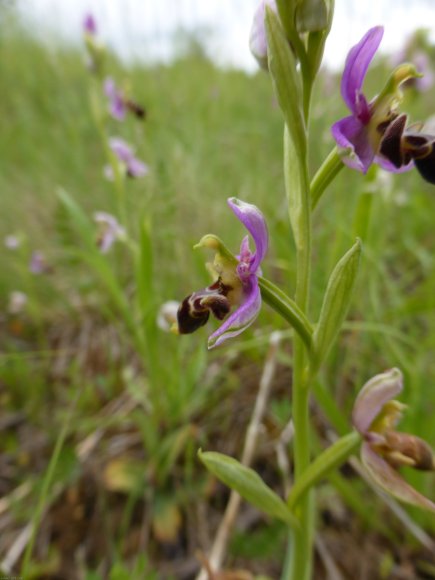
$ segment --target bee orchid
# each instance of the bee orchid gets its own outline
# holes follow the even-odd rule
[[[397,469],[402,466],[407,466],[421,470],[435,470],[435,462],[433,452],[426,442],[412,434],[397,432],[395,428],[401,417],[405,405],[393,399],[403,390],[403,379],[401,371],[397,367],[371,378],[364,386],[356,399],[353,411],[353,425],[363,438],[363,443],[361,449],[361,459],[372,480],[381,488],[401,501],[427,509],[435,513],[435,503],[422,495],[404,480]]]
[[[261,296],[258,281],[260,273],[260,265],[267,252],[268,246],[268,233],[266,223],[262,214],[256,206],[231,197],[227,204],[249,232],[255,244],[255,252],[250,250],[248,235],[242,241],[239,255],[235,257],[215,235],[205,235],[196,247],[205,247],[216,251],[214,262],[210,267],[217,279],[213,284],[186,297],[181,303],[177,313],[178,331],[181,334],[191,333],[207,323],[211,312],[219,320],[225,320],[221,326],[209,337],[208,346],[212,348],[221,344],[229,338],[237,336],[253,323],[259,312],[261,305]]]
[[[388,141],[390,127],[398,117],[397,107],[403,97],[399,87],[410,79],[420,76],[415,67],[409,64],[402,64],[395,69],[380,94],[369,102],[362,91],[364,80],[370,64],[379,46],[383,36],[383,27],[378,26],[369,30],[360,41],[350,51],[347,57],[341,84],[341,94],[351,114],[335,123],[332,127],[332,134],[339,148],[343,154],[343,162],[350,167],[365,173],[374,161],[385,169],[392,172],[401,172],[412,168],[413,155],[402,155],[399,164],[393,160],[383,141],[385,136]]]

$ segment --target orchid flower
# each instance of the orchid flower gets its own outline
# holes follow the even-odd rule
[[[112,117],[117,120],[122,121],[125,117],[126,111],[130,111],[137,117],[141,119],[145,118],[145,112],[144,108],[131,100],[125,97],[124,93],[118,89],[114,81],[111,77],[107,77],[104,83],[104,91],[109,100],[109,110]]]
[[[133,149],[123,140],[117,137],[109,139],[109,145],[124,170],[126,175],[133,178],[142,177],[148,173],[148,166],[144,163],[135,157]],[[107,179],[112,180],[114,179],[113,168],[107,164],[104,169],[104,173]]]
[[[356,399],[353,411],[353,424],[364,440],[361,449],[361,456],[362,462],[373,481],[385,491],[400,500],[435,512],[435,503],[422,495],[404,480],[398,472],[399,466],[408,466],[421,470],[435,470],[435,460],[432,450],[426,442],[416,436],[406,433],[397,432],[395,428],[401,417],[404,405],[392,399],[403,390],[403,379],[401,371],[396,367],[372,378],[364,386]]]
[[[250,50],[253,55],[261,67],[266,70],[268,69],[268,55],[267,38],[265,24],[266,6],[269,6],[277,14],[277,9],[276,0],[261,0],[256,10],[252,24],[250,33],[249,44]]]
[[[97,32],[97,28],[96,21],[92,13],[86,13],[83,19],[83,29],[84,33],[89,35],[92,36],[96,36]]]
[[[16,315],[22,312],[27,304],[28,298],[26,294],[20,291],[12,291],[9,296],[8,312],[13,315]]]
[[[36,275],[39,275],[49,273],[53,271],[52,267],[48,264],[44,255],[41,251],[35,250],[32,254],[30,259],[29,268],[30,272]]]
[[[125,229],[122,227],[114,216],[105,212],[100,211],[94,213],[94,220],[99,226],[99,230],[97,238],[97,245],[101,252],[102,253],[107,253],[110,249],[115,241],[125,236]]]
[[[104,91],[109,100],[109,109],[111,116],[117,120],[122,121],[125,117],[126,109],[123,94],[118,90],[114,81],[111,77],[107,77],[104,83]]]
[[[185,298],[179,307],[177,317],[179,334],[191,333],[207,323],[210,312],[219,320],[227,319],[209,338],[207,347],[212,348],[221,344],[227,339],[237,336],[253,323],[259,312],[261,305],[261,295],[257,277],[261,274],[260,265],[266,254],[268,247],[268,232],[264,217],[257,207],[232,197],[228,200],[228,204],[236,216],[249,232],[255,244],[255,252],[250,251],[248,235],[242,239],[239,256],[235,257],[215,235],[205,235],[196,247],[205,247],[217,251],[214,261],[210,268],[218,278],[211,286],[193,293]],[[232,307],[236,307],[233,312],[229,314]]]
[[[7,235],[4,239],[4,244],[7,249],[11,250],[15,250],[19,248],[21,244],[21,241],[19,237],[15,235],[11,234]]]
[[[350,51],[347,57],[341,84],[341,94],[351,114],[335,123],[332,127],[332,134],[338,146],[343,152],[343,162],[350,167],[366,173],[371,164],[375,161],[385,169],[392,172],[405,171],[412,167],[411,159],[407,157],[401,159],[402,163],[398,166],[391,161],[386,151],[382,150],[381,146],[384,135],[390,125],[397,117],[396,109],[402,97],[400,90],[400,85],[410,79],[420,76],[412,65],[406,64],[401,65],[394,70],[385,87],[378,96],[369,102],[362,92],[362,88],[368,68],[380,44],[383,34],[383,27],[377,26],[369,30],[359,42]]]

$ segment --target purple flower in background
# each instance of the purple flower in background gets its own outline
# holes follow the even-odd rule
[[[402,159],[399,168],[384,153],[380,151],[382,139],[390,125],[397,117],[395,110],[401,98],[399,88],[402,83],[417,75],[415,68],[410,65],[402,65],[394,71],[383,91],[369,103],[362,91],[362,87],[368,68],[378,48],[383,36],[383,28],[379,26],[369,30],[360,41],[350,51],[347,57],[341,84],[341,94],[351,114],[332,125],[332,134],[339,147],[344,151],[343,162],[350,167],[361,171],[365,173],[374,160],[387,170],[394,172],[408,170],[411,166],[410,159]]]
[[[123,94],[118,90],[114,81],[111,77],[107,77],[104,83],[104,91],[109,100],[109,110],[112,117],[120,121],[124,120],[126,109]]]
[[[102,253],[107,253],[110,249],[115,241],[125,236],[125,229],[122,227],[114,216],[108,213],[99,211],[94,213],[94,220],[99,226],[100,230],[97,237],[97,245]]]
[[[249,42],[249,47],[251,52],[259,64],[261,68],[268,70],[268,53],[267,38],[265,24],[266,6],[269,6],[276,14],[277,12],[276,0],[261,0],[255,12],[253,22],[251,28]]]
[[[426,53],[422,51],[418,51],[413,55],[412,60],[416,66],[419,71],[423,76],[413,79],[412,85],[419,91],[424,92],[428,91],[434,84],[435,78],[434,73],[431,67],[430,59]]]
[[[88,13],[84,16],[83,21],[83,31],[87,34],[91,36],[95,36],[97,34],[97,30],[96,21],[94,17],[91,13]]]
[[[399,466],[407,466],[422,470],[435,470],[435,464],[433,452],[424,440],[407,433],[396,432],[395,428],[401,417],[404,405],[392,399],[403,390],[403,379],[401,371],[396,367],[374,377],[365,384],[355,401],[352,419],[354,426],[364,439],[361,449],[361,456],[362,462],[373,481],[385,491],[400,500],[435,512],[435,504],[418,492],[402,478],[398,471]]]
[[[114,137],[109,140],[110,148],[123,168],[127,176],[134,178],[142,177],[148,173],[148,166],[144,163],[135,157],[133,149],[123,140],[118,137]],[[104,173],[107,179],[114,180],[113,167],[108,165],[104,169]]]
[[[255,252],[250,251],[248,235],[242,241],[239,254],[236,258],[216,236],[208,235],[202,238],[197,247],[206,247],[217,251],[212,268],[218,279],[210,286],[186,297],[180,305],[177,316],[178,330],[181,334],[191,333],[207,323],[211,311],[218,320],[227,319],[209,338],[207,347],[212,348],[221,344],[226,340],[239,334],[253,323],[259,312],[261,305],[261,298],[258,277],[261,273],[260,265],[266,254],[268,247],[268,233],[266,223],[262,214],[256,206],[231,197],[227,203],[248,231],[255,244]],[[237,308],[226,318],[233,306]]]
[[[39,250],[35,250],[31,256],[29,267],[30,272],[36,275],[44,274],[52,272],[52,268],[47,262],[43,253]]]

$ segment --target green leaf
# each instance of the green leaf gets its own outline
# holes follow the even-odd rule
[[[283,521],[292,527],[298,527],[298,522],[285,503],[274,491],[270,489],[255,471],[243,465],[235,459],[220,453],[214,452],[202,452],[200,449],[198,453],[200,459],[209,471],[229,487],[237,492],[247,501],[263,512],[273,517]]]
[[[302,92],[300,80],[296,66],[296,61],[278,17],[270,8],[266,6],[266,27],[268,44],[269,68],[271,74],[275,92],[287,126],[298,153],[302,160],[302,166],[305,162],[306,152],[306,132],[302,108]]]
[[[284,173],[289,215],[296,246],[299,252],[306,251],[308,245],[307,240],[307,232],[309,232],[310,226],[309,206],[310,202],[308,198],[308,178],[306,170],[305,161],[301,160],[300,156],[287,126],[284,133]]]
[[[353,247],[342,257],[331,274],[326,291],[322,307],[318,324],[314,332],[313,339],[315,355],[314,371],[318,368],[323,360],[325,359],[333,345],[347,314],[358,270],[361,251],[361,243],[358,239]]]
[[[288,506],[293,510],[295,506],[304,493],[314,486],[334,469],[346,462],[350,455],[352,455],[359,446],[361,442],[361,436],[355,431],[352,432],[341,438],[319,455],[317,457],[301,475],[295,483],[290,492],[287,502]]]
[[[293,300],[289,297],[280,289],[268,280],[262,277],[258,277],[258,280],[263,300],[287,321],[288,321],[301,338],[309,352],[311,349],[312,339],[312,334],[313,330],[311,324],[303,312]]]
[[[153,336],[155,321],[155,312],[156,308],[153,289],[154,285],[154,272],[151,223],[149,219],[145,217],[140,222],[139,250],[136,259],[136,279],[138,303],[140,314],[140,318],[146,329],[146,334],[150,340]]]

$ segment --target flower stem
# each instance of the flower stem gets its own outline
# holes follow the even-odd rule
[[[288,197],[296,195],[299,218],[297,222],[298,228],[295,232],[297,264],[297,277],[295,299],[296,304],[306,315],[308,310],[311,268],[311,207],[308,177],[307,159],[305,154],[303,158],[299,157],[299,174],[298,193],[287,191]],[[295,336],[294,345],[293,380],[292,384],[293,400],[293,418],[295,430],[294,445],[295,483],[300,479],[310,463],[310,431],[308,403],[309,399],[309,390],[306,381],[306,354],[303,341],[299,336]],[[300,529],[291,531],[289,541],[285,568],[281,580],[310,580],[312,568],[314,526],[314,494],[312,489],[300,500],[295,514],[300,523]],[[287,184],[296,187],[292,175],[294,167],[292,162],[295,158],[294,145],[286,129],[284,144],[284,168]],[[309,110],[305,109],[305,119],[307,123]]]
[[[315,209],[321,197],[326,189],[343,167],[344,165],[336,147],[335,147],[327,157],[317,172],[311,182],[310,190],[311,192],[311,210]]]

